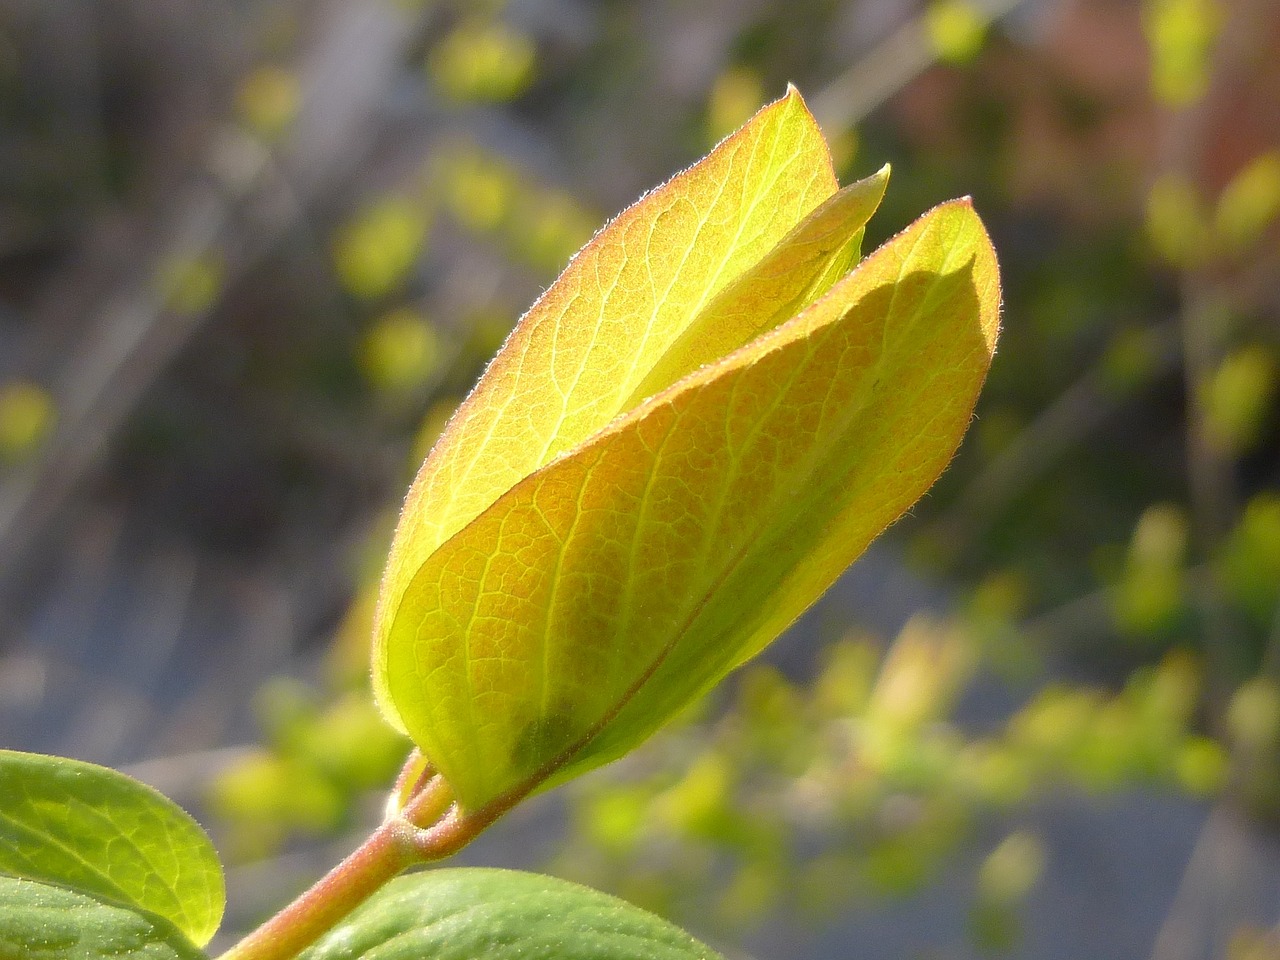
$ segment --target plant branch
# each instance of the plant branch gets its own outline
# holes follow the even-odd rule
[[[419,781],[401,810],[389,816],[364,843],[303,894],[221,956],[220,960],[290,960],[325,934],[391,879],[411,865],[441,858],[457,850],[459,843],[432,845],[428,840],[433,831],[422,824],[440,824],[456,819],[456,807],[452,806],[452,792],[440,776]],[[417,751],[408,758],[402,778],[419,776],[422,766]],[[447,831],[452,841],[455,831]]]

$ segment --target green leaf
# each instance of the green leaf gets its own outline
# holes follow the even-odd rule
[[[0,876],[0,960],[189,960],[203,960],[205,955],[189,943],[181,933],[165,920],[59,887],[31,881]]]
[[[196,822],[171,801],[149,787],[110,769],[70,759],[0,750],[0,873],[64,886],[92,896],[153,914],[172,923],[197,945],[206,944],[218,927],[224,904],[224,887],[220,864],[210,841]]]
[[[405,508],[383,586],[373,665],[381,703],[441,771],[465,811],[497,812],[529,791],[622,755],[773,639],[826,589],[867,544],[923,494],[950,461],[966,429],[995,346],[1000,289],[994,251],[968,200],[937,207],[841,278],[884,187],[883,172],[799,217],[771,248],[687,300],[659,298],[668,316],[661,350],[643,336],[654,287],[644,279],[645,262],[719,262],[746,215],[731,208],[715,213],[716,245],[665,217],[704,188],[672,180],[661,204],[630,210],[593,240],[596,250],[612,249],[640,274],[623,297],[612,280],[588,283],[569,268],[543,299],[568,301],[577,312],[540,316],[541,349],[523,321],[421,470]],[[773,106],[775,125],[756,119],[727,142],[752,156],[776,157],[779,147],[811,132],[809,114]],[[733,195],[750,212],[765,204],[746,178],[709,196]],[[810,158],[772,176],[806,181],[821,164]],[[626,361],[596,371],[591,362],[611,350]],[[453,531],[463,498],[478,512]],[[696,182],[704,164],[724,164],[715,152],[687,174]],[[583,416],[562,417],[569,395]],[[574,360],[561,368],[562,345]]]
[[[572,883],[540,875],[495,869],[448,869],[416,874],[393,881],[301,956],[299,960],[579,960],[716,960],[720,956],[676,927],[621,900]]]

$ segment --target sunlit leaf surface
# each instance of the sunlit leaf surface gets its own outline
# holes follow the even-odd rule
[[[383,590],[374,660],[380,701],[435,762],[465,808],[477,808],[619,756],[766,644],[820,595],[867,544],[925,491],[951,459],[968,422],[994,348],[999,302],[997,267],[987,236],[967,200],[937,207],[841,279],[856,256],[863,226],[884,191],[884,172],[830,199],[829,167],[816,128],[794,93],[765,110],[702,162],[628,211],[597,237],[526,317],[422,469],[405,509]],[[770,236],[729,270],[725,237]],[[724,185],[742,155],[745,170],[781,171]],[[806,197],[778,216],[778,184]],[[731,223],[707,248],[699,230]],[[681,286],[688,263],[700,265],[698,282]],[[765,207],[767,228],[744,226]]]
[[[774,249],[720,292],[694,319],[653,366],[625,404],[625,409],[660,391],[699,366],[716,361],[809,306],[858,262],[864,225],[874,213],[884,194],[889,175],[887,166],[877,174],[840,190],[804,219]]]
[[[208,942],[221,920],[225,892],[220,864],[208,837],[183,810],[154,790],[115,771],[70,759],[0,750],[0,874],[57,884],[116,904],[145,911],[170,922],[198,946]]]
[[[578,253],[564,273],[527,313],[443,435],[412,486],[390,556],[380,613],[384,620],[391,615],[410,577],[436,548],[495,501],[511,485],[600,429],[619,414],[639,383],[706,304],[732,280],[767,254],[801,219],[835,192],[837,185],[824,140],[797,93],[766,108],[706,158],[653,191],[615,219]],[[382,672],[375,669],[381,705],[396,720],[397,708],[382,686]]]
[[[52,885],[0,876],[0,960],[203,960],[205,955],[194,947],[170,924],[162,919]]]

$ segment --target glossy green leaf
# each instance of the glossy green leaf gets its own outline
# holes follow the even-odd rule
[[[442,772],[465,810],[501,805],[536,787],[619,756],[770,641],[823,592],[866,545],[924,492],[949,462],[967,425],[993,352],[998,324],[999,292],[995,253],[967,200],[934,209],[838,280],[884,187],[882,174],[829,201],[708,296],[694,297],[661,351],[634,347],[612,309],[607,285],[560,290],[573,268],[543,298],[568,297],[582,311],[576,327],[557,314],[545,353],[530,351],[519,327],[423,470],[410,494],[383,589],[374,656],[380,700]],[[700,260],[711,256],[688,231],[667,232],[662,216],[683,200],[679,189],[646,213],[628,212],[593,241],[635,256]],[[556,346],[584,339],[632,355],[624,376],[597,377],[588,354],[577,352],[568,384],[581,408],[609,412],[606,422],[541,420],[526,383],[567,397]],[[469,462],[503,459],[507,487],[453,533],[439,525],[478,475],[447,466],[466,435]],[[797,133],[762,128],[758,117],[737,137],[792,140]],[[506,454],[520,444],[522,426],[535,452],[513,466]],[[623,222],[646,241],[631,247],[610,234]],[[473,416],[491,425],[488,434],[467,433]],[[483,482],[492,497],[500,473],[486,469]],[[794,111],[789,122],[807,131],[812,118]],[[509,412],[510,422],[496,426],[490,407]],[[632,297],[626,311],[646,309]]]
[[[448,869],[417,874],[393,881],[298,959],[303,960],[573,960],[715,960],[720,956],[676,927],[621,900],[572,883],[540,875],[495,869]]]
[[[205,955],[189,943],[179,931],[163,919],[56,886],[8,877],[0,876],[0,960],[190,960],[203,960]]]
[[[200,826],[171,801],[154,790],[115,771],[75,760],[0,750],[0,873],[64,886],[106,901],[153,914],[170,922],[198,946],[208,942],[220,922],[224,902],[223,878],[216,853]]]

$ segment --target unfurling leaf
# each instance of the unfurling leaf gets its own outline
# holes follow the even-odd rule
[[[820,596],[851,561],[928,488],[949,462],[967,425],[994,349],[1000,304],[995,254],[968,200],[938,206],[854,268],[864,225],[884,192],[887,171],[838,192],[826,145],[794,89],[686,171],[641,199],[595,236],[524,318],[441,437],[411,488],[384,579],[375,634],[374,679],[381,708],[431,757],[465,810],[501,806],[537,787],[607,761],[629,750],[772,639]]]

